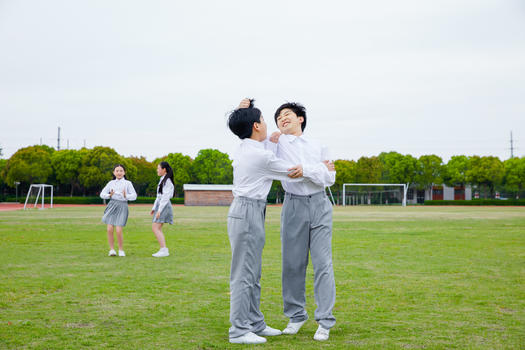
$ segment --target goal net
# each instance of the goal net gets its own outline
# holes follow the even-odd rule
[[[377,184],[355,183],[345,183],[343,186],[343,195],[342,202],[343,206],[350,205],[399,205],[406,206],[406,203],[408,184]]]
[[[25,210],[29,204],[29,208],[33,203],[33,208],[35,208],[39,205],[41,205],[40,209],[44,209],[46,207],[44,206],[46,191],[48,196],[50,196],[50,207],[53,208],[53,186],[46,184],[31,184],[26,197],[24,208]]]

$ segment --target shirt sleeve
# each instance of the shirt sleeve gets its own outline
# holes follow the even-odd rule
[[[110,187],[111,181],[106,184],[106,185],[102,190],[100,193],[100,198],[105,199],[109,199],[110,197]]]
[[[265,177],[270,178],[276,180],[283,180],[291,182],[299,182],[304,181],[304,177],[298,178],[291,178],[287,176],[290,172],[288,169],[292,168],[294,165],[278,157],[275,154],[267,152],[266,166],[263,171]]]
[[[265,149],[270,151],[274,154],[278,153],[277,152],[277,143],[274,143],[270,141],[269,137],[267,137],[263,142]]]
[[[137,194],[131,181],[128,181],[126,191],[126,199],[129,201],[133,201],[137,199]]]
[[[174,186],[171,180],[167,179],[163,187],[163,192],[160,196],[159,212],[161,212],[168,203],[171,205],[170,200],[173,196],[174,190]]]
[[[329,171],[327,167],[321,161],[320,163],[304,165],[303,168],[303,177],[310,179],[314,183],[320,186],[327,187],[332,186],[335,182],[336,171]]]

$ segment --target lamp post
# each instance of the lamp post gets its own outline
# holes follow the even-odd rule
[[[18,185],[21,183],[17,181],[14,182],[14,183],[16,187],[16,201],[18,204]]]

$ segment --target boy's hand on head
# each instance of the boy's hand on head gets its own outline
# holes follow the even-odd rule
[[[303,176],[303,170],[302,165],[297,165],[287,170],[291,172],[288,175],[288,177],[293,178],[298,178]]]
[[[335,167],[334,163],[328,160],[324,160],[323,163],[328,169],[330,171],[335,171]]]
[[[276,131],[272,133],[269,139],[272,143],[278,143],[279,139],[280,135],[281,137],[281,133],[280,131]]]
[[[246,98],[245,98],[240,102],[238,109],[245,108],[249,108],[250,104],[250,99]]]

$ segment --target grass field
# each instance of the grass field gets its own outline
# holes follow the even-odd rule
[[[226,207],[174,207],[176,222],[165,229],[171,257],[157,260],[150,256],[159,249],[150,228],[149,206],[131,206],[128,225],[125,230],[125,258],[108,258],[105,228],[101,221],[102,207],[0,212],[0,348],[75,349],[89,348],[152,349],[232,349],[249,348],[282,349],[452,349],[525,349],[525,208],[465,207],[339,207],[334,210],[333,254],[338,299],[334,311],[337,321],[329,341],[321,344],[312,339],[317,326],[314,320],[313,273],[310,265],[307,278],[307,309],[311,317],[297,336],[269,337],[267,344],[256,346],[229,345],[227,336],[229,309],[229,269],[230,249],[226,231]],[[269,207],[267,214],[267,238],[263,257],[262,310],[269,325],[283,329],[287,322],[282,313],[280,273],[279,207]]]

